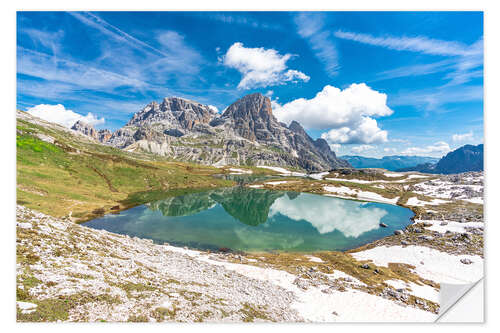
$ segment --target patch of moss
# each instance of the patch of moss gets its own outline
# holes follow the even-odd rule
[[[127,321],[130,322],[149,322],[149,317],[143,314],[138,314],[140,315],[130,315]]]
[[[121,301],[118,296],[112,296],[108,294],[103,294],[95,296],[87,292],[84,292],[75,294],[65,297],[53,298],[41,300],[35,299],[28,299],[26,300],[38,305],[34,312],[28,314],[24,314],[17,310],[17,321],[26,322],[49,322],[61,320],[62,321],[68,320],[70,310],[78,306],[90,303],[95,303],[104,302],[111,305],[114,304],[119,304]]]
[[[265,310],[265,307],[261,306],[252,305],[246,302],[242,304],[242,309],[241,307],[240,311],[243,315],[243,322],[252,322],[256,319],[262,319],[260,320],[270,321],[272,320],[268,315]]]
[[[167,319],[171,320],[175,319],[175,317],[177,312],[177,308],[175,306],[171,309],[170,309],[163,307],[159,307],[153,310],[151,314],[152,317],[159,322],[163,322]]]

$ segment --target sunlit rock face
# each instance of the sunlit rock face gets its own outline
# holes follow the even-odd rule
[[[96,130],[92,125],[85,122],[81,120],[79,120],[70,128],[73,130],[79,132],[103,143],[107,142],[113,134],[108,130],[106,129],[100,130]]]
[[[107,139],[106,144],[130,151],[145,151],[182,160],[219,166],[226,165],[265,165],[298,168],[313,172],[350,167],[349,163],[338,158],[323,139],[313,140],[297,121],[292,121],[289,126],[279,122],[272,113],[271,102],[269,98],[259,93],[253,93],[239,99],[226,108],[223,114],[216,113],[210,106],[177,97],[165,98],[161,103],[153,102],[147,105],[133,116],[128,123]]]
[[[286,196],[281,197],[274,202],[270,209],[270,217],[280,214],[296,221],[306,221],[316,228],[319,233],[323,234],[338,230],[347,237],[358,237],[365,232],[379,228],[380,221],[388,213],[381,208],[373,207],[367,208],[364,203],[355,201],[343,200],[333,200],[327,197],[300,195],[293,200]]]

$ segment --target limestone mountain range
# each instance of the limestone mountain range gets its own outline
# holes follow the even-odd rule
[[[107,130],[96,130],[91,126],[80,121],[71,128],[106,144],[129,151],[145,151],[179,160],[218,166],[229,165],[266,165],[302,169],[313,172],[350,167],[348,162],[338,158],[324,139],[312,139],[298,122],[292,121],[289,126],[278,121],[272,113],[271,102],[269,98],[259,93],[254,93],[241,98],[226,108],[222,114],[217,113],[209,106],[178,97],[166,97],[161,103],[151,102],[133,116],[125,126],[112,133]]]

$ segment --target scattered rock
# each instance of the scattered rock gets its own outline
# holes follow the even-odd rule
[[[396,235],[402,235],[403,233],[403,231],[401,230],[395,230],[394,233]]]
[[[464,258],[459,261],[463,264],[464,264],[468,265],[473,263],[470,259],[466,258]]]
[[[386,228],[387,226],[388,225],[384,223],[380,223],[379,226],[382,227]]]
[[[364,264],[360,266],[361,268],[366,269],[370,269],[370,266],[368,264]]]
[[[306,290],[310,287],[310,283],[307,280],[299,278],[296,278],[292,283],[301,289]]]

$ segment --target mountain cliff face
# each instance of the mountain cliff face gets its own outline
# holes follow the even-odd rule
[[[476,146],[472,145],[465,145],[449,153],[438,161],[436,164],[427,163],[425,164],[421,164],[411,168],[405,168],[397,171],[415,171],[438,174],[453,174],[474,171],[483,171],[484,167],[483,165],[484,161],[484,148],[482,144]]]
[[[130,151],[145,151],[186,161],[219,166],[228,165],[267,165],[303,169],[313,172],[349,167],[349,163],[338,158],[323,139],[313,140],[305,131],[300,124],[294,121],[288,127],[273,116],[270,99],[259,93],[255,93],[241,98],[229,106],[222,115],[216,113],[208,106],[192,101],[176,97],[165,98],[161,103],[152,102],[135,114],[125,126],[114,133],[106,142],[107,144]]]
[[[103,143],[107,142],[110,138],[111,138],[112,134],[109,130],[106,129],[102,130],[97,130],[91,125],[84,122],[80,120],[79,120],[70,128],[73,130],[80,132],[97,140]]]
[[[471,145],[466,145],[456,150],[449,153],[439,161],[436,165],[436,170],[440,173],[448,174],[453,173],[458,173],[472,171],[483,171],[484,167],[483,165],[484,153],[483,144],[475,146]]]

